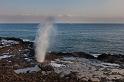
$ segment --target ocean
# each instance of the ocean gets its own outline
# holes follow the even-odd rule
[[[76,52],[80,51],[88,53],[97,54],[105,53],[118,54],[124,54],[124,24],[80,24],[71,24],[63,23],[61,24],[53,24],[55,25],[56,33],[54,38],[54,42],[51,43],[54,43],[50,46],[49,51],[66,52],[72,52],[76,51]],[[14,23],[12,24],[0,24],[0,37],[12,37],[21,38],[25,40],[35,41],[36,34],[38,30],[38,24],[33,23],[27,24],[20,24]]]

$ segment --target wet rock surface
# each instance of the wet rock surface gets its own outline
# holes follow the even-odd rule
[[[82,52],[72,52],[68,53],[56,52],[50,52],[46,54],[45,62],[44,63],[40,63],[36,62],[34,55],[35,55],[34,46],[33,42],[27,41],[23,41],[22,39],[5,37],[6,38],[0,37],[0,82],[124,82],[124,55],[120,55],[102,54],[97,57],[97,58],[89,54]]]
[[[104,54],[106,53],[100,55],[96,58],[99,60],[112,63],[124,64],[124,55],[118,54],[114,55],[108,54]]]

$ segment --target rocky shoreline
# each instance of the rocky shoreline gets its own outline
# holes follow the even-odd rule
[[[45,62],[41,64],[41,63],[36,62],[35,57],[34,58],[35,53],[34,49],[35,47],[33,42],[27,41],[23,41],[22,39],[16,38],[4,37],[0,37],[0,81],[3,82],[124,82],[124,55],[118,54],[113,55],[104,53],[100,55],[97,57],[95,57],[87,53],[83,52],[69,52],[65,53],[61,52],[48,52],[46,55]]]

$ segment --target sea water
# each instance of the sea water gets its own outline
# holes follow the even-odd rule
[[[72,24],[63,23],[61,24],[55,24],[55,28],[57,29],[57,32],[54,39],[55,39],[53,44],[49,47],[49,51],[53,51],[68,52],[80,51],[84,52],[97,54],[98,53],[113,53],[124,54],[124,24],[87,24],[79,23],[81,24],[76,23]],[[37,29],[38,31],[38,24],[34,23],[28,23],[30,24],[24,23],[26,24],[20,24],[14,23],[12,24],[0,24],[0,37],[14,37],[18,38],[27,39],[33,41],[35,40]]]

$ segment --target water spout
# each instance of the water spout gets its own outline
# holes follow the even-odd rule
[[[36,55],[35,56],[37,61],[41,63],[44,62],[45,56],[50,44],[50,37],[52,33],[54,28],[53,27],[53,21],[50,17],[50,19],[46,19],[48,20],[42,25],[40,23],[38,33],[36,37],[35,46],[36,44],[36,50],[35,48]]]

